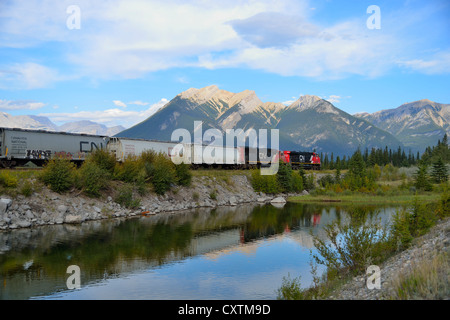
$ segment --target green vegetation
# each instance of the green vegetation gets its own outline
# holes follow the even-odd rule
[[[67,191],[73,187],[75,182],[76,167],[73,163],[68,160],[61,158],[56,158],[49,161],[45,166],[40,176],[41,181],[51,188],[50,189],[56,192],[61,193]]]
[[[362,274],[369,265],[380,264],[388,258],[397,253],[410,247],[414,239],[426,233],[440,219],[450,218],[450,194],[447,188],[437,202],[423,203],[415,199],[409,207],[398,210],[390,226],[383,226],[372,217],[367,217],[355,208],[351,209],[349,222],[340,219],[325,227],[326,241],[311,233],[317,253],[312,255],[312,261],[313,285],[309,288],[301,289],[300,278],[285,277],[281,286],[278,291],[278,299],[319,299],[328,297],[344,283],[353,276]],[[413,273],[401,278],[398,283],[396,296],[391,298],[399,299],[423,296],[434,299],[443,294],[448,294],[449,283],[448,278],[448,260],[440,256],[429,266],[421,265],[416,268]],[[326,266],[326,272],[319,278],[314,274],[318,264]],[[437,278],[436,273],[443,275],[444,280]]]
[[[11,174],[7,171],[1,171],[0,174],[0,185],[6,188],[16,188],[18,184],[18,180],[17,177]]]
[[[406,167],[417,166],[421,160],[422,161],[430,164],[436,162],[440,157],[444,163],[450,163],[450,152],[448,148],[448,136],[445,134],[442,141],[438,140],[437,145],[432,147],[427,147],[421,157],[418,151],[415,156],[410,150],[406,152],[400,147],[396,150],[392,150],[386,146],[384,149],[380,148],[372,148],[369,152],[368,148],[361,152],[362,158],[367,167],[372,167],[376,165],[383,167],[389,164],[394,167]],[[320,153],[321,163],[323,170],[333,170],[339,167],[340,170],[347,170],[350,166],[350,157],[344,156],[341,158],[340,156],[334,157],[333,153],[329,154]]]
[[[403,300],[439,300],[448,298],[448,294],[450,291],[450,261],[448,255],[443,253],[438,255],[430,261],[424,261],[414,266],[411,272],[404,275],[403,274],[399,275],[399,279],[394,282],[394,294],[392,299]]]
[[[314,186],[314,177],[312,173],[307,177],[303,169],[296,171],[292,169],[290,164],[279,162],[279,169],[276,175],[261,175],[261,171],[257,169],[251,170],[251,181],[253,189],[257,192],[263,192],[269,194],[296,192],[300,192],[306,189],[311,190]]]
[[[133,197],[133,189],[131,185],[127,184],[124,185],[119,187],[117,195],[114,200],[117,203],[127,208],[134,209],[140,206],[140,200]]]
[[[140,201],[132,196],[135,190],[139,195],[143,195],[150,189],[160,195],[164,194],[176,185],[188,186],[191,182],[192,176],[188,166],[184,164],[176,165],[164,154],[151,151],[144,152],[140,157],[129,157],[120,163],[116,162],[114,156],[103,150],[95,150],[79,168],[69,160],[57,158],[50,160],[38,174],[38,179],[52,190],[56,192],[61,193],[76,189],[91,197],[99,197],[105,192],[114,192],[118,194],[115,196],[116,202],[130,208],[138,207]],[[0,172],[0,185],[7,187],[17,187],[17,178],[7,172]],[[33,187],[24,183],[20,192],[25,195],[30,195]]]
[[[450,161],[450,153],[446,134],[444,139],[434,147],[427,148],[422,157],[411,154],[407,157],[400,147],[395,154],[388,150],[372,149],[371,153],[358,150],[348,159],[335,159],[322,158],[327,174],[318,179],[316,188],[307,196],[289,198],[290,202],[327,201],[336,201],[350,203],[388,203],[409,204],[406,208],[397,211],[390,226],[380,226],[377,222],[367,221],[357,211],[353,211],[349,222],[337,221],[325,228],[327,241],[322,240],[313,235],[313,241],[318,253],[312,256],[312,267],[313,275],[319,263],[327,267],[326,271],[321,278],[313,276],[313,284],[310,288],[301,289],[300,278],[284,278],[282,285],[278,292],[278,299],[315,299],[326,298],[351,276],[361,274],[370,264],[379,264],[391,256],[410,247],[414,239],[426,233],[440,219],[447,219],[450,215],[450,195],[448,183],[448,170],[447,165]],[[440,255],[430,263],[426,262],[415,267],[412,273],[401,277],[396,285],[396,292],[392,298],[397,299],[429,298],[434,299],[448,295],[449,286],[448,267],[448,256]]]

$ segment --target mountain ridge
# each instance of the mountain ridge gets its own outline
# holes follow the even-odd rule
[[[25,129],[36,130],[57,131],[73,133],[80,133],[98,135],[112,136],[126,129],[122,126],[118,126],[108,127],[102,124],[87,120],[68,122],[59,126],[55,124],[48,118],[43,116],[27,115],[14,116],[5,112],[0,112],[0,127]]]
[[[428,146],[433,145],[446,134],[450,134],[450,104],[445,104],[434,102],[428,99],[422,99],[417,101],[405,103],[396,108],[382,110],[372,113],[359,113],[354,116],[370,122],[382,129],[389,132],[398,138],[405,146],[413,151],[423,151]]]
[[[224,132],[228,129],[280,129],[280,148],[293,150],[305,149],[343,154],[351,153],[358,148],[384,147],[388,145],[394,148],[402,145],[394,136],[363,119],[357,118],[337,108],[327,101],[319,97],[311,95],[302,96],[288,106],[278,102],[262,102],[253,90],[246,90],[236,93],[228,92],[214,85],[198,89],[191,88],[177,95],[164,106],[155,114],[132,127],[115,135],[121,137],[166,140],[171,140],[171,134],[175,129],[182,128],[187,129],[193,137],[193,121],[202,121],[203,132],[212,127]]]

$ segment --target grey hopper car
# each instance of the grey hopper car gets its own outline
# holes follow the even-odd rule
[[[106,148],[107,137],[93,135],[46,131],[38,130],[39,131],[11,128],[0,128],[0,166],[7,167],[24,164],[30,161],[38,165],[54,157],[61,157],[75,161],[83,161],[89,153],[96,149]]]

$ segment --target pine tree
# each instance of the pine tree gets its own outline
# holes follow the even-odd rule
[[[432,190],[432,186],[429,180],[428,173],[427,174],[428,167],[426,163],[423,162],[418,166],[418,170],[416,174],[415,185],[416,189],[421,190],[430,191]]]
[[[438,160],[433,163],[433,165],[431,175],[435,183],[447,182],[448,180],[448,170],[446,166],[441,157],[439,157]]]

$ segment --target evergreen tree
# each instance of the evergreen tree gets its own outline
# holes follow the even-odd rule
[[[431,191],[432,189],[432,184],[430,183],[429,178],[427,171],[428,171],[428,167],[426,163],[425,162],[421,162],[418,167],[417,174],[416,172],[415,185],[416,189],[420,190]]]
[[[279,165],[279,169],[277,173],[277,178],[278,182],[281,187],[283,192],[290,192],[292,189],[293,182],[292,175],[292,169],[291,165],[286,163],[282,161],[280,161]]]
[[[340,160],[338,163],[339,158],[338,156],[336,163],[335,181],[335,183],[339,184],[341,180],[341,175],[340,164]]]
[[[441,157],[439,157],[437,161],[433,163],[433,165],[431,175],[433,179],[436,183],[447,182],[448,180],[448,170],[446,166]]]

